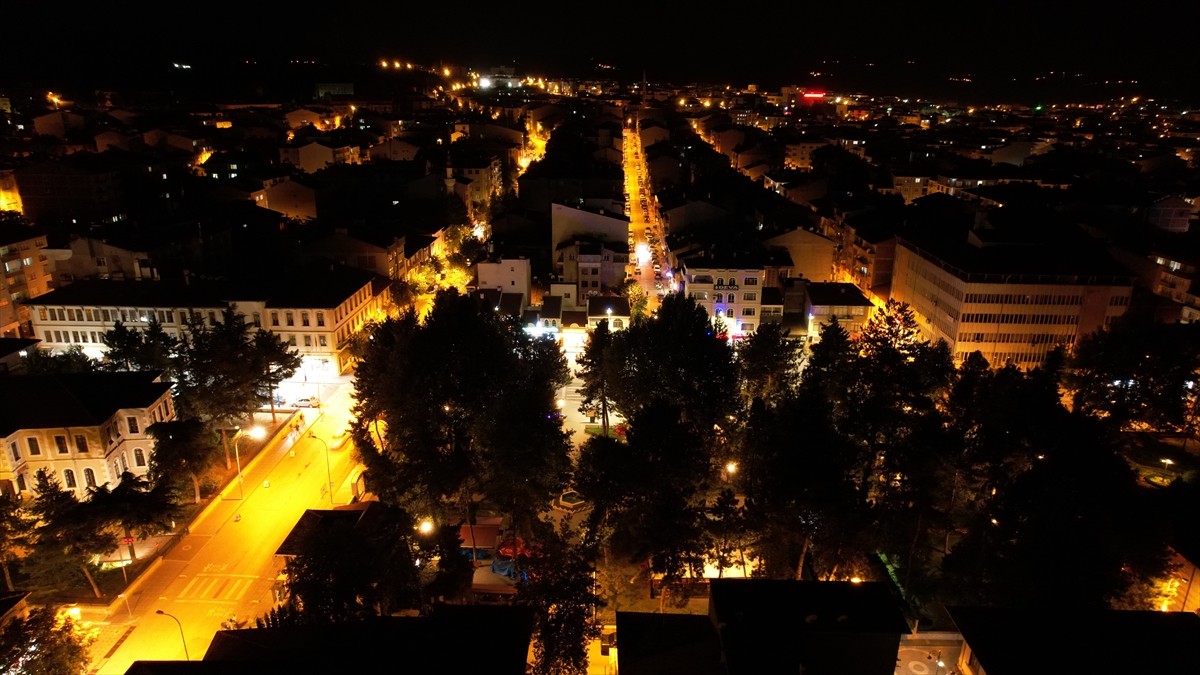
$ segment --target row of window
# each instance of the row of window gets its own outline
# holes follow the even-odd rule
[[[307,334],[302,335],[303,346],[308,347],[314,347],[313,335]],[[328,347],[327,337],[324,333],[317,335],[316,344],[320,347]],[[294,347],[298,346],[296,334],[288,334],[286,337],[286,342],[288,346]]]
[[[335,322],[339,323],[348,316],[363,303],[368,300],[368,289],[365,287],[357,292],[352,298],[335,309]],[[339,340],[343,338],[339,334]]]
[[[1082,301],[1082,295],[1021,294],[975,293],[967,293],[964,299],[964,303],[1003,304],[1066,305],[1079,305]]]
[[[161,324],[175,324],[174,310],[85,308],[40,307],[38,311],[41,322],[53,321],[72,322],[95,322],[114,323],[119,320],[123,322],[138,321],[148,322],[154,318]],[[308,327],[314,320],[317,327],[326,326],[325,311],[315,311],[311,317],[309,311],[299,311],[300,326]],[[296,312],[286,310],[283,314],[283,325],[292,326],[296,325]],[[212,326],[219,322],[219,311],[209,309],[207,313],[208,326]],[[203,323],[205,317],[200,311],[190,310],[191,323]],[[280,311],[271,311],[271,326],[277,327],[281,325]],[[251,323],[257,327],[261,320],[258,313],[254,313]],[[189,310],[180,310],[181,321],[186,320]]]
[[[724,310],[719,307],[715,307],[713,311],[713,316],[722,316],[722,312],[724,312],[724,316],[728,318],[733,318],[735,315],[735,308],[728,308]],[[742,309],[741,316],[756,316],[756,308],[750,307]]]
[[[990,343],[1012,343],[1069,345],[1074,343],[1076,337],[1072,334],[1016,333],[1000,333],[960,332],[958,338],[959,343],[985,342]]]
[[[295,312],[289,311],[283,313],[284,326],[295,326]],[[310,326],[310,313],[306,311],[299,312],[300,318],[300,325],[304,327]],[[325,315],[323,311],[317,311],[314,316],[317,327],[321,327],[325,326]],[[270,316],[271,320],[271,327],[280,327],[280,312],[272,311]]]
[[[991,366],[999,366],[1010,363],[1015,364],[1034,364],[1041,363],[1045,358],[1045,353],[1041,351],[1036,352],[1008,352],[991,354],[986,352],[984,355]],[[970,354],[977,350],[955,351],[955,361],[961,363]]]
[[[76,322],[95,322],[114,323],[119,320],[123,322],[140,321],[147,322],[154,318],[161,324],[174,324],[174,311],[168,310],[113,309],[93,308],[74,308],[42,307],[38,309],[39,319],[43,322],[51,321]],[[215,323],[216,319],[215,311],[209,310],[210,323]],[[192,316],[197,318],[201,315],[194,311]]]
[[[1077,325],[1079,320],[1078,315],[1028,314],[975,313],[964,313],[961,318],[961,323],[1017,324],[1036,325]]]
[[[95,331],[76,331],[44,330],[45,343],[62,343],[81,344],[94,343],[99,344],[103,343],[103,333],[98,333]]]
[[[728,302],[733,303],[738,302],[737,293],[731,293],[725,294],[717,292],[713,294],[712,298],[713,302],[718,303]],[[689,294],[691,298],[702,301],[707,301],[709,294],[707,291],[694,291]],[[747,302],[758,302],[757,292],[747,292],[742,294],[742,301]]]
[[[963,300],[964,295],[963,290],[946,279],[943,272],[939,269],[935,269],[927,264],[918,264],[920,258],[915,254],[908,258],[907,269],[918,277],[928,281],[941,292],[959,301]]]
[[[42,452],[39,439],[35,437],[26,437],[27,452],[31,456],[41,456]],[[90,450],[85,436],[81,434],[75,434],[73,439],[77,452],[85,454]],[[67,437],[63,435],[55,435],[54,439],[58,454],[69,454],[68,441]],[[14,463],[22,458],[20,448],[16,441],[11,441],[10,446],[10,452]]]

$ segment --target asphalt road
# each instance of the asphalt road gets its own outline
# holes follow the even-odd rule
[[[240,499],[237,481],[233,481],[191,525],[189,534],[146,573],[128,596],[128,604],[115,610],[107,632],[120,634],[117,640],[100,640],[93,649],[93,672],[103,675],[123,675],[135,660],[181,660],[186,658],[201,659],[222,622],[232,615],[250,624],[274,604],[273,584],[283,565],[273,554],[306,509],[330,507],[329,489],[330,475],[336,488],[333,501],[343,504],[351,500],[347,478],[354,469],[349,443],[338,449],[331,438],[345,426],[349,415],[349,385],[343,385],[327,395],[323,410],[305,409],[306,435],[279,433],[244,467],[244,499]],[[330,443],[327,466],[325,444],[306,436],[308,430]]]

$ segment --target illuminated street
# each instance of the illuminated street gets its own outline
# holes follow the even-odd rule
[[[199,661],[222,622],[233,616],[247,625],[273,605],[272,586],[281,567],[272,554],[307,508],[328,508],[326,450],[321,442],[302,435],[293,446],[285,427],[245,467],[244,501],[238,499],[239,491],[235,479],[192,524],[190,533],[147,572],[128,598],[129,607],[117,606],[104,632],[111,634],[116,626],[121,628],[117,644],[105,639],[93,647],[96,674],[121,675],[137,660],[184,660],[180,626],[185,634],[189,658]],[[314,422],[317,409],[303,409],[310,431],[326,441],[345,427],[350,403],[350,386],[342,385],[331,394],[324,390],[328,402]],[[351,490],[346,480],[353,469],[350,446],[330,442],[329,469],[336,487],[334,500],[341,505],[350,501]],[[160,610],[179,619],[178,626],[170,616],[155,614]],[[260,418],[269,421],[270,413],[259,413]]]

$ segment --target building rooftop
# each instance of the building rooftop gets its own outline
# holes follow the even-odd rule
[[[806,285],[810,306],[871,306],[871,301],[865,297],[859,288],[853,284],[836,282],[810,282]]]
[[[1049,611],[1002,608],[950,606],[946,610],[981,666],[990,675],[1008,675],[1014,673],[1182,673],[1196,670],[1195,646],[1200,639],[1200,617],[1192,612],[1098,610],[1092,611],[1058,608]]]
[[[160,372],[97,372],[61,375],[33,375],[15,374],[8,377],[0,391],[0,436],[6,436],[18,430],[95,426],[107,420],[120,410],[148,407],[170,390],[172,383],[159,381]]]

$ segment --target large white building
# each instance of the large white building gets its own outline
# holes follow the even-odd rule
[[[141,476],[147,472],[154,449],[154,440],[145,432],[150,425],[175,419],[170,383],[161,381],[158,373],[130,372],[61,375],[9,375],[0,389],[0,437],[4,445],[3,458],[0,462],[0,492],[29,498],[35,487],[35,474],[42,468],[52,472],[62,487],[82,497],[90,487],[117,484],[125,471]]]
[[[119,321],[130,327],[146,326],[153,316],[168,334],[179,337],[189,320],[211,326],[220,320],[224,308],[231,302],[250,324],[276,334],[302,356],[302,375],[312,381],[344,373],[353,363],[347,348],[349,339],[370,320],[381,318],[381,301],[384,285],[378,275],[351,267],[327,264],[263,285],[217,283],[194,280],[187,283],[136,281],[79,281],[28,301],[35,335],[41,340],[40,348],[60,351],[76,345],[92,358],[102,358],[106,349],[102,336]]]
[[[973,231],[963,240],[952,242],[946,237],[901,237],[897,244],[891,298],[909,304],[919,318],[926,339],[946,341],[957,364],[977,350],[996,368],[1009,363],[1023,369],[1039,366],[1054,347],[1061,345],[1070,350],[1081,337],[1103,328],[1127,310],[1133,290],[1133,276],[1096,251],[1028,244],[1003,244],[986,241],[981,233]]]

